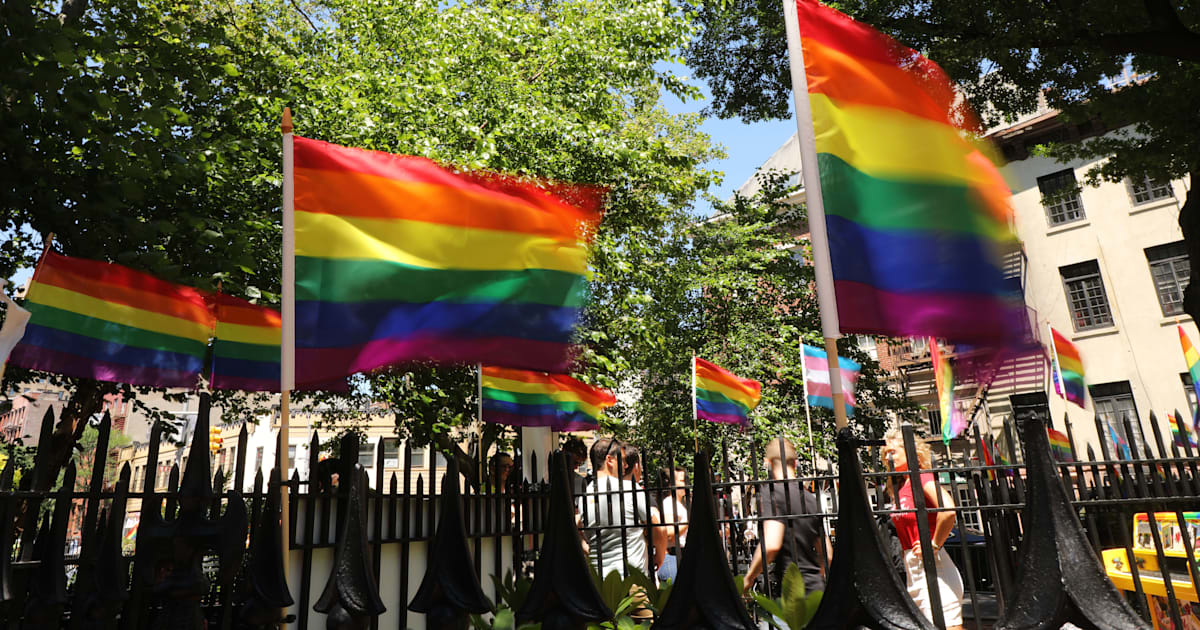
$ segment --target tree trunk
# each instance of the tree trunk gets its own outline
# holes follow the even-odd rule
[[[33,491],[48,491],[52,489],[59,472],[68,464],[89,417],[100,411],[105,395],[116,391],[116,385],[88,379],[80,380],[69,402],[63,409],[50,439],[50,444],[38,444],[39,451],[47,452],[49,465],[44,467],[39,476],[34,479]]]
[[[1194,270],[1200,269],[1200,192],[1196,191],[1196,186],[1200,181],[1200,169],[1194,168],[1190,174],[1189,188],[1186,200],[1180,211],[1179,220],[1189,258],[1190,267]],[[1184,311],[1196,321],[1200,323],[1200,289],[1197,285],[1198,275],[1193,273],[1189,284],[1184,293]]]

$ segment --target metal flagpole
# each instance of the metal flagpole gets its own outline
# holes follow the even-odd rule
[[[836,424],[839,430],[848,426],[836,340],[841,336],[824,210],[811,110],[801,44],[795,0],[783,0],[799,145],[802,162],[802,173],[810,231],[818,302],[829,368],[831,390]]]
[[[290,108],[285,106],[281,123],[283,164],[282,183],[282,251],[281,376],[281,397],[279,441],[281,451],[278,455],[281,468],[281,524],[283,535],[283,567],[286,580],[288,574],[291,533],[289,525],[289,492],[287,471],[289,466],[288,448],[289,444],[290,406],[290,391],[295,387],[295,304],[294,175],[293,127]]]
[[[695,444],[695,449],[698,453],[698,434],[697,411],[697,400],[696,387],[697,383],[696,368],[697,363],[695,354],[693,355],[692,364],[692,414],[694,434]]]
[[[816,475],[816,466],[815,447],[813,443],[813,433],[809,400],[805,354],[804,349],[805,345],[802,338],[800,342],[801,348],[801,364],[803,388],[804,404],[807,425],[809,437],[810,458],[814,473]]]

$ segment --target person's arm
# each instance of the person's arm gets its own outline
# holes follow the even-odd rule
[[[651,523],[656,526],[651,528],[652,541],[655,551],[655,555],[653,563],[653,568],[655,571],[662,566],[666,556],[667,542],[667,528],[659,525],[664,521],[660,516],[658,509],[652,507],[650,513]]]
[[[931,541],[934,546],[935,550],[941,549],[954,527],[956,520],[956,513],[952,511],[936,512],[935,528],[931,534]],[[937,498],[940,494],[942,499],[941,508],[955,508],[955,503],[949,494],[940,490],[935,480],[930,480],[923,485],[923,489],[927,506],[933,508],[938,506]],[[920,558],[922,553],[920,541],[915,541],[913,549],[915,556]]]
[[[762,573],[766,564],[772,562],[782,547],[785,531],[785,525],[782,521],[772,520],[765,520],[763,524],[763,545],[755,547],[754,555],[744,579],[744,591],[749,591],[757,577]],[[765,562],[762,556],[763,547],[765,547],[766,555]]]
[[[830,564],[830,560],[832,556],[832,546],[829,538],[827,534],[822,533],[814,546],[818,557],[818,565],[819,573],[823,578],[826,574],[826,566]]]

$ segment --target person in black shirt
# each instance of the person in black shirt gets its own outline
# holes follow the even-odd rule
[[[804,579],[806,592],[824,591],[824,557],[828,558],[831,550],[828,539],[823,532],[819,499],[788,472],[795,469],[796,456],[794,447],[787,439],[778,438],[767,444],[764,462],[771,475],[771,481],[762,501],[763,543],[754,547],[754,555],[744,579],[744,589],[748,592],[764,569],[763,548],[766,552],[766,563],[773,563],[769,576],[772,585],[771,594],[777,596],[784,572],[789,564],[796,564]]]

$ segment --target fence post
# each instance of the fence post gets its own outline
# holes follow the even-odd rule
[[[472,563],[472,555],[467,539],[459,486],[460,478],[457,457],[447,456],[447,468],[442,480],[439,517],[436,531],[428,546],[426,572],[419,588],[408,609],[426,615],[426,626],[431,630],[467,629],[469,622],[468,613],[482,614],[491,610],[491,606],[481,588]]]
[[[251,537],[250,556],[246,566],[246,594],[239,606],[239,622],[260,630],[277,627],[281,622],[290,623],[295,619],[290,615],[285,619],[284,610],[294,603],[286,582],[283,563],[283,536],[281,521],[281,486],[280,471],[277,466],[272,472],[266,495],[266,499],[258,518]]]
[[[1011,604],[994,627],[998,630],[1059,627],[1068,622],[1084,627],[1102,627],[1110,629],[1145,629],[1145,625],[1128,606],[1112,584],[1092,551],[1051,456],[1045,427],[1049,420],[1048,402],[1045,393],[1012,395],[1013,415],[1023,422],[1025,460],[1029,486],[1023,523],[1027,534],[1020,550],[1018,576]]]
[[[716,515],[710,456],[706,453],[697,452],[695,457],[694,480],[694,500],[689,518],[688,544],[684,549],[677,576],[661,615],[652,626],[656,630],[685,630],[691,628],[740,628],[752,630],[756,627],[741,600],[725,557]]]
[[[582,630],[591,622],[599,622],[612,617],[592,578],[591,570],[581,548],[571,498],[571,487],[565,453],[557,450],[551,457],[549,468],[551,497],[544,536],[533,580],[523,605],[516,615],[519,622],[541,622],[543,630]]]
[[[385,612],[386,608],[380,598],[369,556],[367,536],[367,474],[357,463],[353,463],[353,472],[345,490],[347,499],[344,511],[344,519],[339,528],[339,541],[336,549],[333,570],[322,594],[314,606],[314,610],[329,615],[325,626],[331,630],[356,630],[366,627],[370,620]]]
[[[932,630],[932,626],[908,595],[883,547],[873,516],[866,491],[862,469],[852,432],[846,427],[837,434],[839,469],[839,508],[837,520],[837,539],[832,562],[826,581],[826,590],[815,616],[807,627],[815,630],[849,628],[858,626],[908,628]]]

